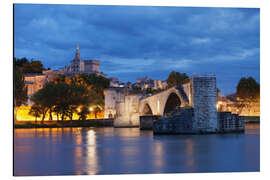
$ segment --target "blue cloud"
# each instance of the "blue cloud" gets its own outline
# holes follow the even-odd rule
[[[260,10],[255,8],[202,8],[180,7],[153,7],[131,6],[104,6],[82,5],[57,5],[15,4],[14,13],[14,43],[15,56],[33,58],[42,60],[46,67],[58,68],[67,64],[74,58],[75,44],[80,44],[80,51],[83,59],[97,59],[101,61],[101,70],[109,76],[115,76],[124,81],[133,81],[137,78],[146,76],[156,79],[164,80],[172,70],[189,73],[196,72],[217,72],[218,86],[224,94],[234,92],[238,80],[243,76],[253,76],[258,82],[260,79],[259,70],[260,58]]]

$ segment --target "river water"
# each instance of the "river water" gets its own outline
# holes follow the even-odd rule
[[[137,128],[58,128],[24,129],[15,129],[14,134],[14,176],[21,176],[44,175],[70,175],[93,174],[134,174],[157,173],[177,173],[200,172],[235,172],[260,171],[260,135],[259,124],[245,126],[246,130],[245,134],[222,134],[200,135],[171,135],[153,136],[152,131],[141,131]]]

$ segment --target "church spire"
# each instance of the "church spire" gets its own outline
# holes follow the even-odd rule
[[[76,54],[75,59],[80,59],[80,55],[79,48],[78,44],[76,44]]]

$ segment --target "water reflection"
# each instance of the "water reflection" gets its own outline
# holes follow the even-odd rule
[[[187,139],[186,142],[186,153],[188,156],[187,160],[187,164],[189,167],[193,167],[194,165],[194,141],[193,143],[192,139]]]
[[[97,174],[99,170],[98,163],[97,145],[96,142],[96,134],[94,130],[92,129],[90,129],[87,133],[87,147],[86,162],[88,162],[87,165],[88,174]]]
[[[14,175],[50,175],[95,174],[160,173],[195,172],[220,172],[243,171],[259,171],[259,131],[258,126],[252,126],[250,131],[245,134],[203,135],[153,136],[152,131],[141,131],[137,128],[61,128],[27,129],[16,129],[14,133]]]

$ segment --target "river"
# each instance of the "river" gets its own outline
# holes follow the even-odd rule
[[[179,173],[202,172],[237,172],[260,171],[260,133],[259,124],[251,124],[246,126],[246,132],[243,134],[221,134],[199,135],[171,135],[153,136],[152,131],[141,131],[137,128],[60,128],[14,129],[14,176],[65,175],[104,174],[137,174],[160,173]]]

